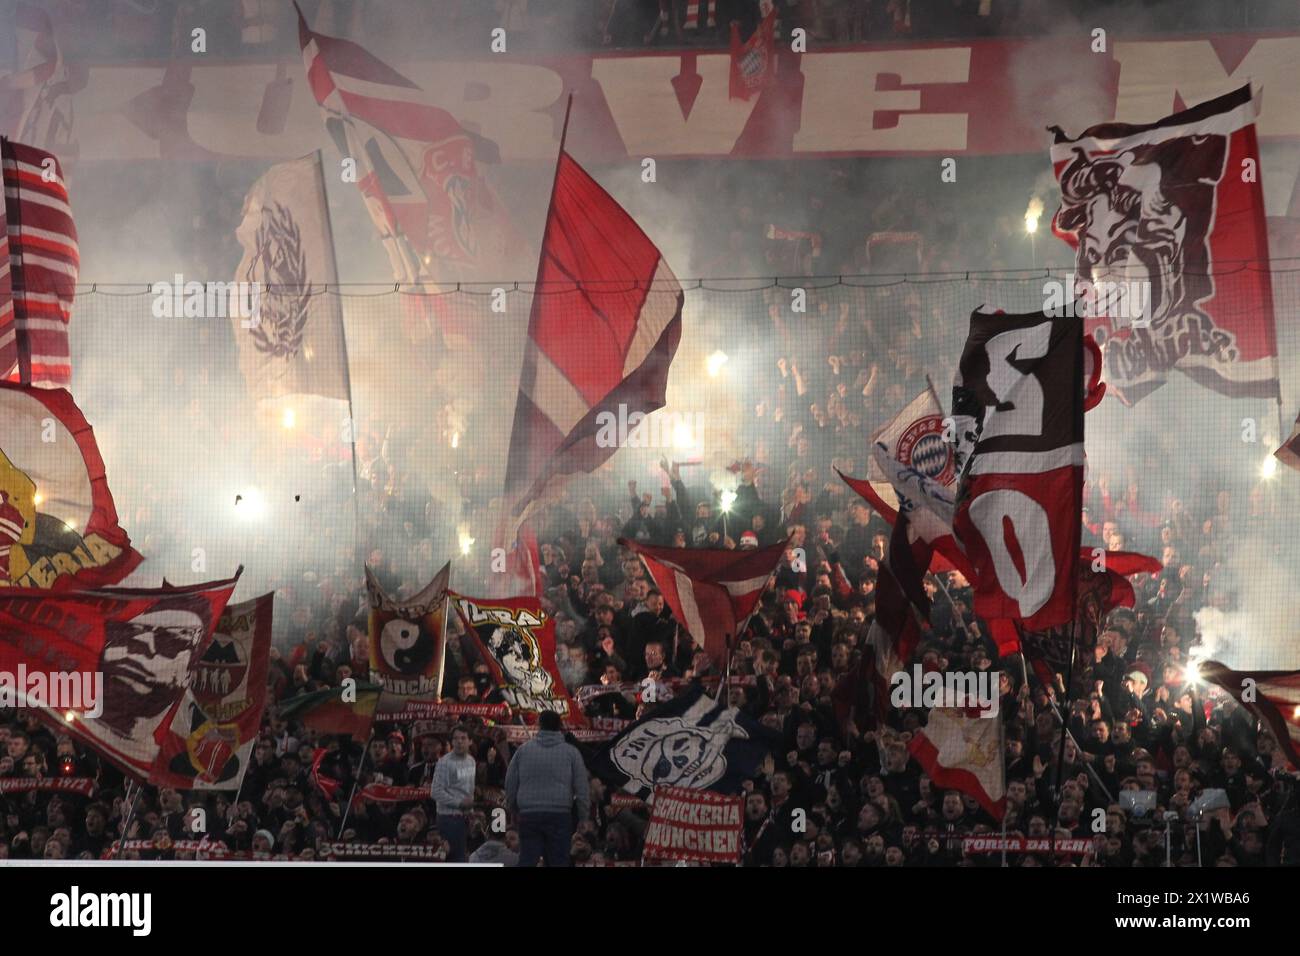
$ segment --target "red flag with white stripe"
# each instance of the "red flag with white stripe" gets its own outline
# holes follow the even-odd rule
[[[0,166],[3,170],[4,206],[0,227],[0,378],[6,381],[50,387],[64,387],[70,384],[71,374],[68,328],[79,268],[78,242],[63,174],[57,159],[46,151],[0,138]]]
[[[627,539],[618,542],[638,555],[675,617],[719,667],[724,665],[727,640],[738,635],[756,608],[762,594],[783,556],[787,542],[757,550],[687,549],[645,546]]]
[[[667,377],[681,335],[682,289],[660,253],[629,214],[576,162],[561,149],[538,272],[538,293],[533,300],[504,488],[516,516],[523,516],[530,503],[555,493],[566,475],[594,470],[618,449],[608,421],[634,421],[664,406]]]
[[[1300,769],[1300,671],[1235,671],[1216,661],[1200,663],[1199,672],[1201,678],[1222,688],[1259,720],[1268,726],[1293,769]]]
[[[927,725],[917,730],[908,745],[909,750],[937,788],[955,790],[975,798],[986,811],[996,819],[1001,819],[1006,808],[1004,762],[1000,720],[996,715],[988,718],[973,715],[979,711],[950,708],[935,708],[930,711]]]
[[[400,283],[416,283],[429,279],[431,263],[471,264],[494,259],[506,234],[500,204],[479,172],[478,162],[498,161],[494,145],[464,129],[452,114],[427,102],[427,95],[420,87],[354,42],[311,32],[299,9],[299,38],[310,88],[323,113],[327,129],[342,155],[357,163],[357,181]]]
[[[953,416],[956,425],[958,486],[953,524],[954,535],[974,570],[974,611],[987,620],[1020,621],[1029,630],[1042,630],[1073,621],[1076,607],[1076,572],[1081,532],[1085,399],[1082,320],[1079,316],[1050,317],[1043,313],[1012,315],[973,312],[970,329],[954,385]]]

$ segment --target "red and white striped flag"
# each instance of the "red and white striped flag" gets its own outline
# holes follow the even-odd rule
[[[983,718],[973,709],[935,708],[930,711],[927,726],[917,729],[907,747],[937,788],[955,790],[975,798],[990,815],[999,820],[1004,816],[1006,806],[1004,760],[1000,718]]]
[[[533,299],[504,487],[518,525],[533,502],[554,495],[569,474],[592,471],[616,452],[619,442],[610,438],[609,416],[625,422],[663,408],[669,369],[681,335],[682,289],[660,253],[629,214],[576,162],[561,149],[538,269],[538,292]]]
[[[1300,671],[1235,671],[1216,661],[1200,663],[1199,673],[1201,678],[1222,688],[1259,720],[1268,726],[1293,769],[1300,769]]]
[[[46,151],[0,138],[0,162],[4,186],[3,215],[0,219],[0,378],[6,381],[49,387],[64,387],[70,384],[71,372],[68,328],[79,268],[78,242],[63,174],[57,159]]]
[[[724,665],[727,640],[735,638],[745,626],[786,549],[786,542],[760,550],[682,549],[646,546],[627,539],[618,542],[639,556],[674,616],[719,667]]]
[[[427,281],[435,258],[441,264],[472,264],[491,259],[506,235],[500,204],[478,170],[478,161],[498,161],[493,144],[465,130],[450,113],[427,102],[428,96],[420,87],[353,42],[312,32],[298,9],[299,37],[310,88],[324,114],[326,127],[342,155],[357,163],[357,182],[389,256],[396,280],[405,284]]]

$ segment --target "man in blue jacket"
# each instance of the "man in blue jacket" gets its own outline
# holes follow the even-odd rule
[[[519,866],[534,867],[541,858],[547,867],[569,866],[569,849],[575,827],[575,809],[578,823],[589,817],[590,802],[588,774],[579,751],[563,739],[560,715],[546,711],[539,716],[539,732],[535,738],[524,743],[513,755],[506,776],[507,810],[519,818]]]

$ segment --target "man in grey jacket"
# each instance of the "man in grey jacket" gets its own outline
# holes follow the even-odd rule
[[[466,728],[458,725],[451,734],[451,751],[438,760],[434,770],[431,788],[431,795],[436,804],[438,833],[450,845],[446,862],[466,862],[467,828],[466,811],[472,808],[477,766],[475,759],[469,752],[470,738]]]
[[[539,732],[535,738],[524,743],[513,755],[506,776],[507,811],[519,815],[519,866],[532,867],[543,858],[547,867],[568,867],[570,845],[575,827],[574,811],[579,822],[588,819],[590,806],[588,774],[579,751],[563,739],[559,714],[545,712],[539,716]]]

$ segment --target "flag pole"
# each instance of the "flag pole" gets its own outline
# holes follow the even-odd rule
[[[342,817],[339,833],[336,839],[341,840],[346,827],[346,823],[359,786],[360,779],[369,751],[369,747],[375,736],[373,726],[364,748],[362,757],[354,776],[354,784]]]
[[[359,472],[356,449],[358,435],[350,373],[350,362],[347,344],[346,324],[340,296],[340,332],[342,340],[342,359],[349,425],[348,436],[353,478],[352,495],[354,518],[354,549],[361,550],[359,507],[357,499],[359,484]],[[319,149],[314,152],[315,168],[322,199],[323,216],[329,239],[327,250],[330,266],[336,282],[340,281],[326,181],[323,174],[323,152]]]
[[[122,825],[121,836],[117,853],[122,852],[125,843],[129,838],[129,828],[132,821],[140,793],[143,789],[143,785],[133,780],[128,781],[133,785],[133,794],[127,815]]]
[[[1061,792],[1066,741],[1069,732],[1068,723],[1073,670],[1076,653],[1076,622],[1072,620],[1070,624],[1070,648],[1061,717],[1061,739],[1058,751],[1058,761],[1055,786],[1056,812],[1051,834],[1051,851],[1053,866],[1056,861],[1056,830],[1059,825],[1062,796]]]
[[[966,626],[958,611],[954,601],[950,593],[937,573],[930,572],[930,576],[935,582],[944,595],[953,611],[954,615],[954,622],[964,635],[968,634]]]

